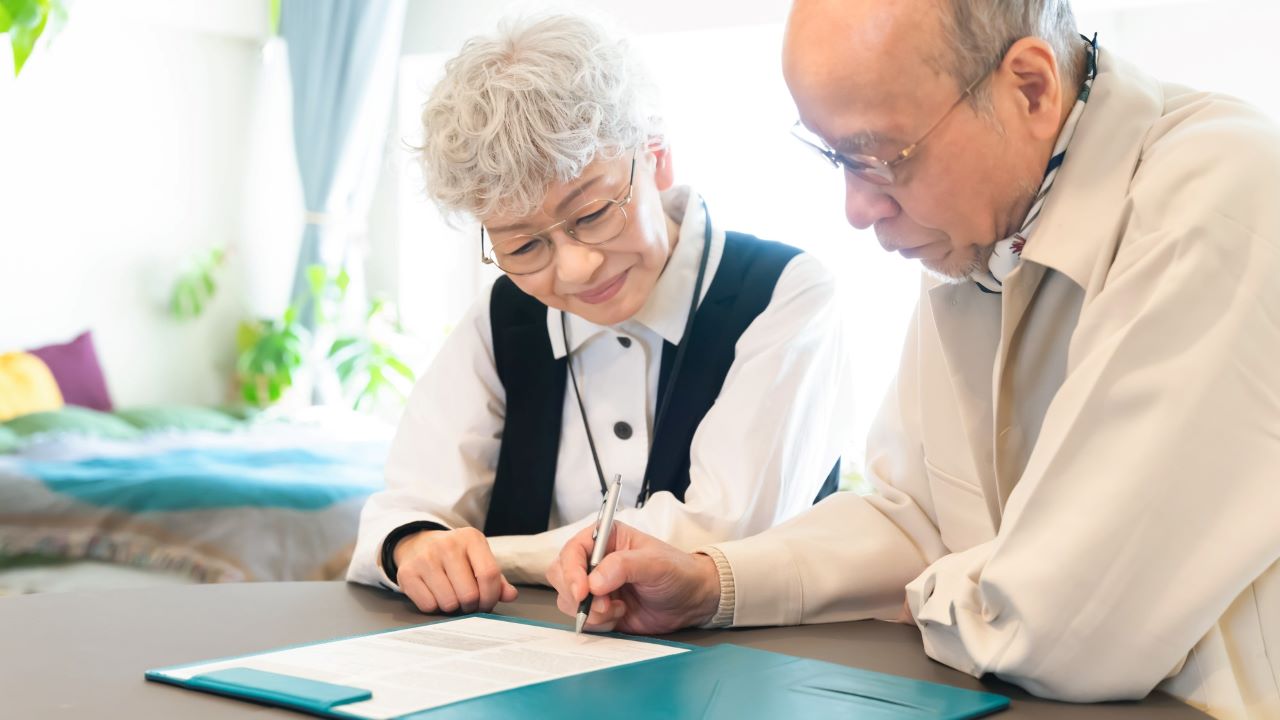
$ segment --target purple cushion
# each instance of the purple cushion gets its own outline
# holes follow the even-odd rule
[[[68,343],[47,346],[27,351],[39,358],[48,366],[58,385],[66,404],[82,406],[109,413],[113,409],[103,373],[99,364],[90,332],[86,331]]]

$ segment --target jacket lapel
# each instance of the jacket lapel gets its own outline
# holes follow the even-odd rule
[[[988,502],[997,504],[997,512],[1001,514],[1009,495],[1021,474],[1019,458],[1024,457],[1023,444],[1029,439],[1022,423],[1028,419],[1016,415],[1020,400],[1012,390],[1009,363],[1017,361],[1016,345],[1020,337],[1018,331],[1045,274],[1044,266],[1023,262],[1006,277],[1002,290],[999,341],[995,354],[994,373],[989,391],[993,393],[991,401],[994,408],[993,428],[994,492],[988,498]]]
[[[1035,440],[1044,412],[1019,412],[1020,400],[1013,391],[1012,377],[1038,371],[1025,364],[1045,362],[1038,352],[1019,353],[1022,338],[1030,334],[1021,328],[1043,282],[1051,272],[1062,273],[1082,289],[1084,306],[1102,289],[1128,217],[1128,188],[1139,161],[1144,138],[1163,110],[1163,93],[1158,83],[1123,61],[1104,51],[1100,56],[1098,78],[1034,235],[1027,241],[1019,267],[1005,279],[1002,301],[1002,319],[991,390],[994,410],[994,496],[1001,511],[1022,474],[1029,449],[1024,445]],[[1047,318],[1073,317],[1057,308],[1042,314]],[[1070,372],[1070,357],[1062,365]],[[1075,332],[1073,323],[1063,333]]]

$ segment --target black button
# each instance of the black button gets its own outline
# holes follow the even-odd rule
[[[617,339],[620,345],[624,348],[629,348],[632,342],[630,338],[621,336],[620,335]]]
[[[632,428],[627,422],[617,422],[613,428],[615,434],[619,439],[626,440],[632,436],[633,432]]]

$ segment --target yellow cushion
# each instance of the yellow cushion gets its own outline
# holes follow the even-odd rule
[[[0,422],[26,414],[62,409],[64,404],[62,396],[55,379],[47,365],[39,357],[23,352],[0,353]]]

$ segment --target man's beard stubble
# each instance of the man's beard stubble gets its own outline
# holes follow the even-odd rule
[[[935,265],[922,261],[921,265],[930,276],[936,279],[949,284],[959,284],[968,280],[976,273],[986,268],[993,250],[993,246],[968,246],[962,250],[956,251],[944,259],[941,264]]]
[[[967,281],[976,273],[984,271],[988,266],[994,247],[994,243],[986,245],[965,247],[962,255],[956,258],[958,251],[945,259],[942,265],[932,266],[922,262],[927,273],[938,280],[951,284],[957,284]],[[1039,191],[1039,187],[1027,179],[1019,182],[1013,201],[1009,203],[1010,210],[1005,220],[1007,230],[1004,237],[1010,237],[1021,228],[1031,204]]]

